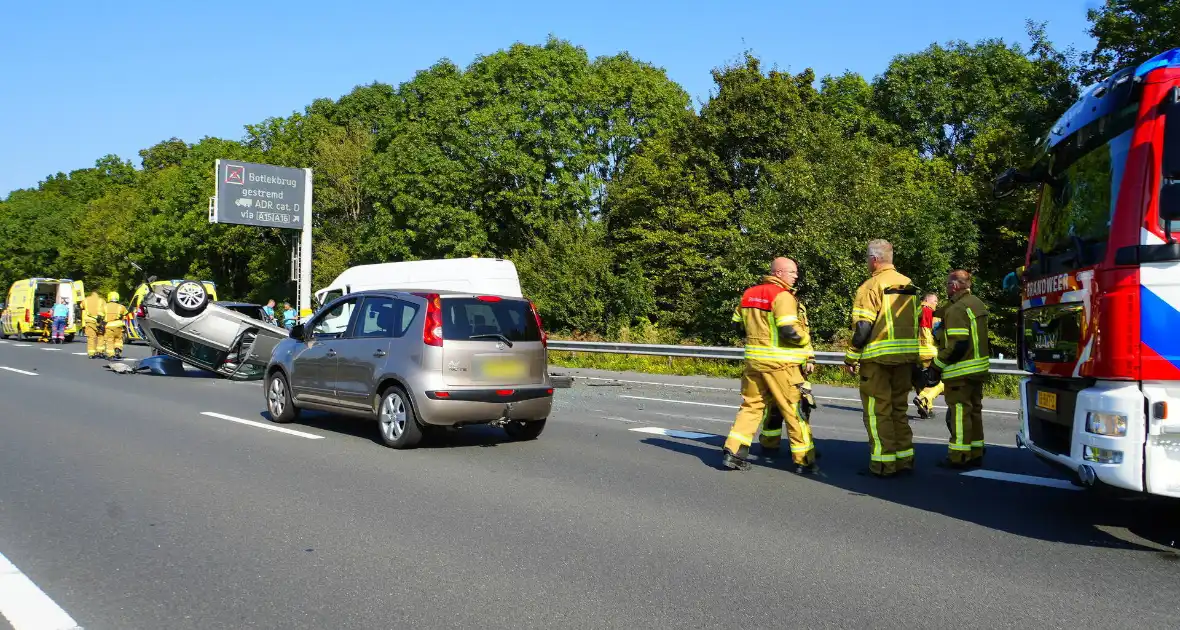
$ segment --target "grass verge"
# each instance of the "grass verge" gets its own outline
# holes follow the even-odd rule
[[[550,350],[549,355],[550,364],[561,367],[636,372],[654,374],[740,378],[742,366],[740,362],[720,360],[596,353],[582,353]],[[984,395],[990,398],[1013,399],[1018,397],[1019,377],[1010,375],[992,375],[986,384]],[[838,367],[820,365],[810,380],[817,384],[856,387],[858,380]]]

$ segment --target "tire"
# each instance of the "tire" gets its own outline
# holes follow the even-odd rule
[[[409,398],[399,386],[391,386],[382,392],[381,400],[378,406],[378,428],[383,442],[388,446],[395,449],[408,449],[416,447],[421,441],[423,437],[423,432],[418,422]]]
[[[67,343],[71,343],[73,342],[75,338],[75,334],[68,334],[64,336],[64,341]]]
[[[518,441],[527,441],[536,439],[541,434],[545,427],[547,419],[533,421],[526,421],[514,420],[509,422],[504,426],[504,430],[511,439]]]
[[[295,406],[291,397],[289,384],[284,372],[280,371],[275,372],[268,378],[264,389],[267,409],[273,422],[283,424],[289,423],[299,418],[299,409]]]
[[[190,317],[200,314],[205,309],[209,302],[209,296],[203,285],[196,281],[185,280],[176,286],[171,293],[169,300],[170,308],[177,314],[184,317]]]

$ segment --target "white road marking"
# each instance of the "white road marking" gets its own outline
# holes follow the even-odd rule
[[[625,380],[596,377],[573,376],[574,379],[592,380],[633,384],[653,385],[717,391],[740,392],[738,389],[729,388],[658,382]],[[847,398],[815,395],[816,399],[841,401],[861,403],[860,398]],[[1018,415],[1018,412],[995,410],[984,410],[985,413],[989,413],[1007,415]],[[934,409],[947,409],[947,407],[935,405]]]
[[[1083,489],[1067,480],[995,471],[981,469],[968,472],[961,473],[962,476],[976,477],[995,480],[1012,482],[1068,490],[1079,491]]]
[[[31,344],[27,344],[15,343],[14,346],[15,347],[23,348],[32,347]]]
[[[632,428],[630,431],[681,438],[692,439],[699,439],[721,437],[715,434],[703,433],[668,429],[657,427],[642,427],[640,428]]]
[[[729,391],[736,392],[740,390],[729,388],[692,385],[686,384],[679,384],[658,382],[636,381],[594,377],[573,376],[572,378],[577,379],[602,381],[622,383],[633,384],[656,385],[718,391]]]
[[[0,553],[0,612],[8,621],[15,630],[81,630],[77,622],[4,556]]]
[[[255,421],[238,418],[214,412],[201,412],[201,415],[212,417],[264,429],[301,437],[308,439],[323,439],[323,436],[313,434],[299,431]]]
[[[738,409],[738,406],[690,401],[685,401],[664,399],[643,397],[636,396],[622,395],[621,398],[628,399],[641,400],[657,402],[663,402],[681,404],[702,406],[729,409]]]
[[[42,348],[43,351],[60,351],[63,349],[57,348]]]
[[[89,355],[85,352],[76,352],[71,354],[78,356],[87,356]]]
[[[31,372],[14,368],[8,367],[0,366],[0,370],[4,370],[21,374],[25,375],[34,376],[39,375],[35,372]]]
[[[626,399],[646,400],[656,402],[663,402],[692,405],[704,406],[729,409],[738,409],[739,407],[735,405],[728,405],[690,401],[686,401],[643,397],[626,395],[622,395],[619,397]],[[860,399],[843,398],[820,396],[815,396],[816,399],[823,400],[832,400],[861,403]],[[983,413],[990,414],[1018,415],[1017,412],[1000,411],[984,409]],[[946,409],[946,407],[935,406],[936,409]]]

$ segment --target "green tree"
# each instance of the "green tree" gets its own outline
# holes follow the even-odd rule
[[[1180,0],[1106,0],[1101,6],[1087,10],[1087,18],[1091,24],[1089,32],[1096,41],[1096,46],[1089,56],[1089,66],[1083,76],[1089,82],[1098,81],[1118,69],[1143,62],[1155,55],[1180,46]]]

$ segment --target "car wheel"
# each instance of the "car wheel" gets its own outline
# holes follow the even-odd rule
[[[195,316],[203,311],[209,302],[209,297],[203,285],[198,282],[186,280],[177,285],[172,292],[170,298],[170,305],[173,311],[179,315],[187,317]]]
[[[70,343],[74,342],[75,334],[68,334],[64,336],[64,339],[66,343]]]
[[[514,440],[525,441],[536,439],[542,432],[545,427],[547,420],[542,418],[542,420],[530,421],[513,420],[504,425],[504,429],[508,436]]]
[[[383,392],[381,401],[378,407],[378,426],[383,441],[386,445],[396,449],[408,449],[417,446],[423,437],[423,433],[417,421],[411,404],[408,397],[400,387],[392,386]]]
[[[283,371],[276,371],[268,380],[266,388],[266,405],[272,421],[279,423],[289,423],[297,419],[299,412],[292,400],[287,379]]]

